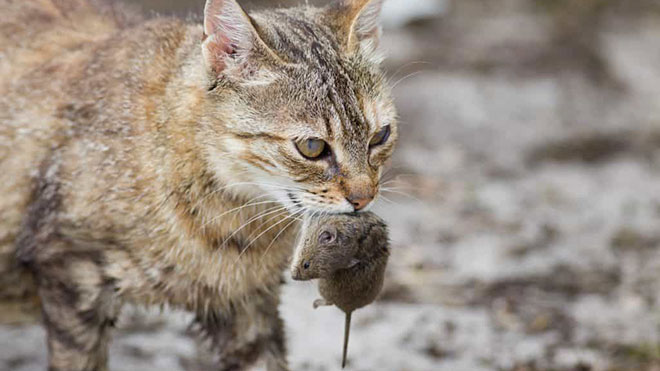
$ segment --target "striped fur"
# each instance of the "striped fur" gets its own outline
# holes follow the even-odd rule
[[[52,370],[97,370],[106,368],[108,334],[123,303],[167,305],[195,312],[199,329],[212,340],[219,356],[219,369],[242,369],[261,360],[272,370],[287,369],[282,324],[277,311],[281,276],[290,257],[298,214],[317,212],[344,212],[353,210],[345,198],[351,193],[376,190],[381,167],[393,150],[396,137],[395,111],[372,49],[363,47],[375,35],[360,33],[356,41],[347,27],[362,23],[363,10],[373,11],[381,2],[343,1],[321,9],[306,7],[244,15],[252,35],[239,51],[209,49],[203,26],[165,18],[143,21],[114,7],[82,0],[0,0],[0,189],[0,312],[4,321],[23,321],[28,314],[41,312],[48,332],[49,360]],[[331,145],[334,156],[324,161],[308,161],[298,154],[292,141],[308,137],[321,137]],[[369,151],[369,137],[387,123],[393,128],[390,142]]]

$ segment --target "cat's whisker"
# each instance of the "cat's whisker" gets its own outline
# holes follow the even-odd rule
[[[282,189],[286,191],[290,191],[290,188],[278,185],[262,182],[236,182],[238,183],[233,183],[220,188],[211,193],[204,198],[206,198],[221,191],[223,189],[234,186],[245,185],[260,185],[265,187],[269,187],[278,189]],[[247,206],[252,201],[262,198],[271,196],[267,194],[263,194],[265,195],[257,196],[247,201],[246,204],[233,209],[226,212],[215,218],[219,218],[219,217],[223,216],[232,211],[239,210]],[[265,203],[270,202],[274,203],[278,203],[280,201],[270,200]],[[304,190],[304,188],[300,188],[300,190]]]
[[[281,231],[276,235],[267,247],[262,255],[260,259],[260,267],[263,266],[263,260],[271,247],[284,231],[285,231],[296,221],[300,221],[300,219],[296,218],[294,213],[292,216],[293,221],[291,221],[283,227]]]
[[[284,185],[266,182],[260,181],[247,181],[243,182],[237,182],[223,185],[222,187],[217,188],[212,192],[218,192],[228,188],[239,186],[252,185],[267,187],[278,189],[283,189],[287,190],[292,189],[297,189],[304,190],[304,188],[296,185]],[[243,172],[246,173],[248,172]]]
[[[295,189],[299,189],[303,190],[304,188],[297,186],[288,186],[278,184],[262,182],[241,182],[237,183],[234,183],[221,188],[226,188],[235,186],[244,185],[253,185],[267,187],[277,189],[282,189],[286,190]]]
[[[217,189],[202,197],[193,207],[193,208],[197,208],[212,196],[216,195],[222,191],[222,189]],[[267,194],[263,194],[252,198],[245,203],[249,203],[258,199],[263,198],[271,196]]]
[[[266,183],[267,185],[273,188],[282,189],[288,191],[294,190],[301,191],[306,191],[307,189],[301,186],[293,185],[286,185],[274,184]]]
[[[261,231],[261,228],[267,225],[273,220],[284,215],[290,211],[286,210],[285,210],[280,213],[278,213],[270,217],[266,220],[261,222],[261,224],[257,227],[255,229],[246,239],[251,240],[253,236]]]
[[[263,235],[280,224],[288,220],[290,216],[288,216],[283,219],[275,223],[265,230],[261,232],[258,236],[251,240],[243,249],[235,261],[234,264],[236,264],[245,253],[251,245],[255,242]]]
[[[389,187],[385,186],[381,186],[380,189],[383,190],[398,190],[407,189],[407,188],[402,186],[398,186],[394,185],[396,186],[391,186]]]
[[[397,190],[393,190],[381,188],[381,192],[387,192],[404,196],[412,199],[416,201],[422,202],[420,199],[405,192],[402,192]]]
[[[303,192],[305,189],[301,187],[295,186],[290,187],[274,184],[263,182],[238,182],[234,183],[231,183],[215,189],[211,192],[200,199],[192,208],[197,208],[201,205],[207,200],[211,197],[220,193],[225,189],[237,186],[250,185],[261,186],[267,188],[288,190],[293,189],[297,189]],[[260,198],[269,197],[269,194],[264,194],[250,200],[247,202]]]
[[[390,190],[411,191],[418,187],[416,187],[412,184],[405,182],[395,178],[378,184],[378,188],[382,190]]]
[[[420,64],[431,65],[431,62],[425,61],[420,61],[413,61],[406,63],[398,68],[394,73],[392,73],[391,77],[387,79],[392,80],[398,78],[398,74],[404,69],[411,66]]]
[[[395,89],[400,83],[408,79],[428,71],[420,70],[422,71],[416,71],[409,74],[403,77],[394,83],[391,87],[391,89]]]
[[[400,169],[404,168],[404,166],[394,166],[396,167],[391,167],[386,170],[380,177],[378,181],[380,185],[383,181],[387,181],[396,180],[399,178],[409,177],[413,177],[417,176],[417,174],[411,173],[403,173],[393,174],[394,171]],[[392,175],[391,179],[386,177],[390,175]]]
[[[272,203],[278,203],[278,201],[271,200],[257,201],[259,199],[264,197],[262,196],[258,197],[253,198],[240,206],[233,208],[222,213],[214,217],[215,218],[219,218],[225,215],[250,206],[255,206]]]
[[[306,189],[305,187],[295,184],[290,184],[286,185],[274,183],[273,182],[257,181],[250,181],[248,182],[241,182],[239,183],[245,184],[260,185],[264,185],[278,188],[291,189],[295,189],[303,191],[307,190]],[[236,173],[239,174],[246,174],[250,176],[254,176],[254,174],[248,170],[244,169],[243,171],[239,172]],[[238,183],[232,183],[235,184],[240,184]]]
[[[229,241],[234,236],[248,225],[255,221],[256,220],[260,219],[268,215],[285,210],[286,210],[286,207],[274,207],[275,210],[272,208],[253,217],[243,224],[238,228],[232,232],[229,236],[225,238],[223,242],[222,247],[225,247],[228,240]]]
[[[394,190],[401,191],[410,191],[411,189],[410,187],[402,186],[394,186],[392,187],[381,187],[381,189],[389,190],[390,191]]]
[[[378,180],[378,184],[379,183],[388,175],[392,173],[391,172],[395,169],[391,168],[387,168],[380,176]]]
[[[391,178],[387,179],[383,179],[379,184],[382,184],[394,182],[401,181],[404,179],[408,179],[417,177],[417,175],[415,174],[400,174],[396,175]]]
[[[397,179],[394,179],[386,181],[378,184],[381,186],[385,186],[389,184],[399,184],[399,180]]]
[[[275,201],[263,201],[259,202],[249,203],[243,205],[224,212],[219,215],[215,216],[209,220],[204,223],[200,228],[204,228],[210,224],[218,220],[224,216],[230,213],[235,213],[245,208],[255,206],[267,204],[279,204],[279,202]]]
[[[380,196],[379,194],[379,198],[375,201],[378,201],[378,199],[381,199],[387,202],[392,204],[396,204],[396,203],[385,196],[381,194]]]

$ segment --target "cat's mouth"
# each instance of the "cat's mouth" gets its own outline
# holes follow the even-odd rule
[[[355,208],[349,201],[342,197],[336,197],[329,200],[327,196],[321,197],[311,192],[296,192],[290,191],[286,193],[287,201],[293,212],[304,214],[312,214],[316,213],[323,214],[342,214],[355,212]],[[359,211],[366,211],[370,205],[364,209]]]
[[[262,184],[261,191],[269,194],[271,199],[278,202],[292,214],[302,215],[323,214],[343,214],[356,212],[355,204],[351,203],[343,194],[341,191],[330,186],[326,186],[314,188],[309,188],[299,184],[288,184],[284,182],[272,182]],[[356,211],[360,212],[369,210],[375,201],[375,197],[365,206]]]

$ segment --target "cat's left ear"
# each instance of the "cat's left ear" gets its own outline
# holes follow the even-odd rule
[[[340,33],[344,35],[345,47],[350,51],[354,51],[360,49],[365,52],[373,52],[377,49],[382,31],[380,23],[380,17],[384,0],[339,0],[335,9],[340,29]]]
[[[228,66],[245,61],[252,51],[258,50],[274,58],[278,58],[260,37],[251,19],[248,15],[235,0],[207,0],[204,11],[204,33],[202,45],[203,56],[209,72],[219,74],[224,73]]]

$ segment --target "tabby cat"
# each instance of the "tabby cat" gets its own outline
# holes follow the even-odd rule
[[[46,326],[50,370],[105,370],[109,332],[123,304],[166,305],[194,312],[196,325],[210,339],[218,358],[218,370],[232,370],[263,364],[270,370],[287,370],[282,320],[278,315],[279,288],[292,248],[300,214],[366,211],[378,193],[382,167],[393,151],[397,136],[396,115],[377,51],[382,0],[337,0],[320,9],[306,6],[246,14],[235,0],[207,0],[202,26],[170,18],[141,19],[95,0],[0,0],[0,167],[0,313],[4,322],[22,321],[38,313]]]

